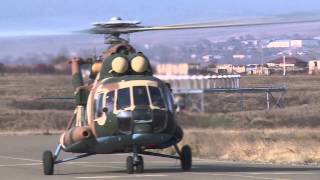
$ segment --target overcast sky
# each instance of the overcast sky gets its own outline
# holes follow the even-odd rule
[[[148,25],[164,24],[203,21],[219,19],[245,17],[270,16],[280,14],[287,14],[303,12],[306,13],[318,13],[320,9],[320,0],[1,0],[0,13],[0,36],[24,35],[37,34],[55,34],[64,33],[85,28],[89,28],[92,22],[97,21],[106,20],[113,16],[119,16],[131,20],[139,20]]]

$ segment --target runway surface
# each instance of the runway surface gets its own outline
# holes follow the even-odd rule
[[[111,155],[97,155],[55,166],[55,175],[51,176],[44,176],[42,168],[41,157],[44,150],[54,150],[59,138],[58,136],[30,135],[26,136],[0,136],[0,180],[19,180],[30,179],[34,180],[43,179],[55,179],[59,180],[72,179],[113,179],[126,180],[137,179],[141,180],[148,179],[177,179],[186,180],[190,179],[195,180],[207,179],[228,180],[320,180],[320,167],[310,166],[269,165],[261,164],[253,164],[229,162],[224,162],[206,159],[194,159],[192,172],[182,172],[180,169],[180,162],[176,160],[166,159],[167,158],[144,157],[145,165],[145,173],[129,175],[125,173],[125,161],[127,154]],[[73,154],[61,154],[65,156]]]

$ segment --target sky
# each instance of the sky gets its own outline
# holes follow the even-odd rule
[[[1,0],[0,13],[0,36],[14,36],[35,35],[58,34],[67,34],[73,31],[90,28],[92,22],[107,20],[114,16],[118,16],[128,20],[137,20],[142,21],[144,25],[152,25],[180,23],[186,23],[204,21],[230,19],[242,17],[267,17],[280,14],[309,13],[318,13],[320,9],[320,0]]]

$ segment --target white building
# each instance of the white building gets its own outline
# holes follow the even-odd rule
[[[278,41],[273,41],[268,44],[267,47],[268,48],[301,48],[303,45],[303,40],[276,40]]]
[[[309,74],[319,74],[320,72],[320,60],[313,60],[309,61],[308,65],[309,69]]]

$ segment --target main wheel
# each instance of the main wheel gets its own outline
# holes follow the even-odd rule
[[[138,161],[136,165],[136,172],[139,173],[143,173],[144,171],[144,164],[143,157],[142,156],[138,156]]]
[[[126,160],[127,172],[129,174],[133,174],[134,170],[134,164],[133,157],[132,156],[128,156]]]
[[[52,175],[54,171],[54,159],[51,151],[45,151],[43,154],[43,170],[45,175]]]
[[[182,170],[187,171],[189,171],[191,169],[192,163],[192,153],[191,148],[187,145],[186,145],[182,147],[181,152],[181,158],[180,156],[181,162],[181,166]]]

